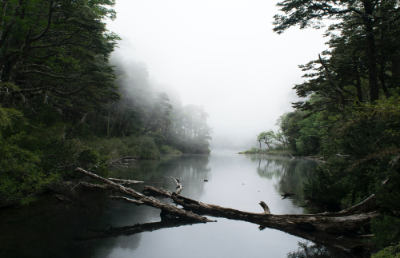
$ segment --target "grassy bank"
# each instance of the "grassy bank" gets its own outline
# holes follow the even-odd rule
[[[249,150],[244,151],[237,153],[240,154],[256,154],[275,155],[293,155],[293,151],[287,148],[278,148],[264,149],[260,149],[253,147]]]

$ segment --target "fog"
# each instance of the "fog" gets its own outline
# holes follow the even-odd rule
[[[279,13],[275,0],[167,0],[118,0],[115,9],[117,13],[117,20],[107,22],[108,29],[116,33],[122,38],[115,55],[124,58],[146,63],[150,79],[156,85],[164,85],[166,91],[179,93],[183,105],[190,104],[203,105],[210,116],[208,122],[214,131],[210,149],[244,150],[258,145],[255,140],[258,133],[271,129],[277,131],[276,120],[286,111],[292,111],[291,102],[297,101],[297,97],[292,87],[304,81],[299,65],[318,58],[318,54],[328,47],[323,44],[328,40],[322,36],[323,30],[319,30],[291,28],[280,36],[272,31],[273,15]]]

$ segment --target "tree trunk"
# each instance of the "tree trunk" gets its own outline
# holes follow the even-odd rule
[[[346,252],[350,252],[359,251],[363,244],[360,239],[345,235],[347,233],[354,234],[359,231],[361,227],[368,228],[371,219],[380,215],[377,209],[375,194],[371,196],[364,201],[357,205],[339,212],[314,214],[287,214],[281,215],[275,214],[271,214],[269,207],[263,201],[259,202],[264,212],[258,213],[247,212],[204,203],[179,195],[179,193],[183,188],[179,180],[169,177],[178,187],[178,193],[162,189],[149,186],[145,186],[143,192],[148,195],[160,196],[172,199],[175,203],[183,207],[182,209],[170,204],[164,203],[157,199],[141,194],[130,188],[125,187],[120,184],[115,183],[113,179],[107,179],[80,168],[75,169],[92,178],[102,181],[105,185],[90,184],[85,182],[81,182],[82,185],[93,188],[109,189],[120,192],[136,199],[132,199],[121,196],[109,196],[113,199],[120,200],[138,205],[146,205],[157,208],[162,210],[161,214],[162,218],[166,216],[174,219],[174,223],[166,225],[165,224],[149,225],[136,225],[132,227],[125,227],[117,232],[113,228],[109,230],[109,237],[114,237],[117,235],[122,235],[133,234],[146,231],[150,228],[154,230],[169,227],[184,225],[176,220],[177,216],[182,221],[189,221],[189,223],[198,223],[215,222],[197,214],[208,214],[214,216],[246,221],[260,225],[261,230],[268,227],[283,231],[299,237],[336,248]]]
[[[374,32],[372,22],[368,15],[372,15],[374,8],[373,4],[369,2],[364,2],[364,6],[366,17],[362,18],[364,19],[366,35],[367,51],[369,74],[369,93],[371,101],[375,101],[379,99],[379,93],[378,80],[377,71],[376,54],[375,43]]]
[[[363,94],[361,84],[360,74],[358,65],[357,58],[355,55],[355,53],[353,53],[353,59],[354,73],[356,77],[356,85],[358,101],[361,102],[363,102]]]
[[[175,203],[180,205],[184,208],[202,214],[208,214],[214,216],[222,217],[230,219],[242,220],[258,224],[264,227],[275,228],[283,230],[287,227],[291,227],[328,232],[334,232],[345,233],[356,232],[362,227],[368,226],[370,219],[378,216],[375,201],[375,195],[373,195],[363,202],[348,209],[333,213],[307,214],[289,214],[283,215],[271,214],[268,207],[264,202],[259,202],[265,212],[260,213],[254,213],[242,211],[210,204],[206,204],[165,190],[156,188],[149,186],[145,186],[144,192],[160,196],[171,198]]]

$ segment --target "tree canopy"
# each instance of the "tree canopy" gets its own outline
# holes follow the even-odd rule
[[[171,105],[168,94],[154,90],[148,79],[148,71],[144,64],[132,62],[128,70],[121,62],[110,63],[111,54],[120,38],[106,29],[105,19],[116,19],[115,0],[5,0],[0,3],[0,154],[0,207],[17,203],[29,203],[37,195],[66,180],[72,180],[77,176],[74,170],[78,165],[105,176],[109,173],[109,167],[115,160],[126,156],[153,159],[159,158],[159,153],[210,153],[209,144],[211,129],[207,124],[207,114],[202,107]]]
[[[301,1],[286,0],[278,3],[281,13],[274,16],[274,31],[279,34],[294,26],[321,29],[325,20],[334,20],[327,28],[325,35],[328,39],[328,50],[315,54],[317,58],[299,66],[304,72],[305,83],[293,86],[298,96],[306,99],[292,104],[296,110],[285,114],[279,119],[280,133],[284,135],[290,150],[299,155],[315,155],[322,156],[326,162],[317,169],[304,188],[305,197],[313,203],[332,207],[347,207],[375,193],[386,217],[373,222],[374,241],[382,247],[394,242],[382,236],[390,235],[397,242],[399,238],[388,225],[398,225],[398,219],[392,216],[393,212],[399,210],[398,190],[399,186],[399,154],[400,147],[398,117],[400,113],[400,8],[398,1],[368,0],[318,1],[308,0]]]

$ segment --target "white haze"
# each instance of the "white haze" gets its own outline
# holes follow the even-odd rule
[[[118,34],[123,40],[119,44],[116,55],[146,63],[151,81],[173,88],[180,94],[183,105],[190,104],[203,105],[210,116],[208,123],[214,130],[211,150],[221,149],[244,150],[256,145],[255,138],[259,132],[271,129],[277,130],[276,119],[286,111],[292,111],[290,102],[299,100],[291,87],[304,81],[299,65],[318,58],[318,54],[328,47],[323,43],[328,40],[322,37],[322,30],[291,28],[280,36],[272,31],[273,15],[279,13],[274,0],[118,0],[115,8],[117,12],[117,20],[108,22],[108,29]]]

